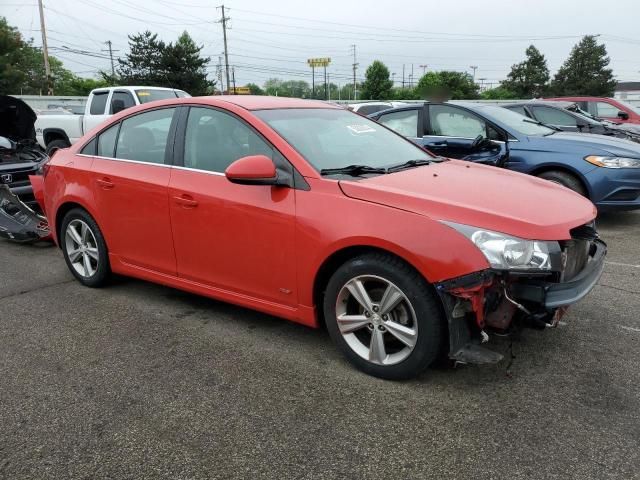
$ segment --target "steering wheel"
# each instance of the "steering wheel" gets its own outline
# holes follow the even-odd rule
[[[477,149],[484,143],[485,139],[486,138],[481,135],[478,135],[473,141],[470,147],[471,150],[475,150]]]

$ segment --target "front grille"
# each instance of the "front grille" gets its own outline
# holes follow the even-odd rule
[[[572,239],[562,243],[562,256],[563,262],[562,281],[569,281],[572,279],[584,269],[588,261],[593,242],[598,236],[593,223],[574,228],[570,232]]]
[[[37,173],[37,167],[33,166],[32,167],[20,169],[13,169],[4,171],[0,171],[0,173],[7,173],[12,175],[12,181],[8,184],[10,188],[25,186],[29,186],[30,182],[28,177]]]

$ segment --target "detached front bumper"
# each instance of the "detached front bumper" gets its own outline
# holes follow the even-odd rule
[[[596,238],[589,240],[576,240],[583,250],[579,259],[575,253],[576,247],[565,246],[563,272],[546,273],[536,272],[508,272],[489,269],[442,282],[435,286],[442,301],[448,319],[450,342],[449,355],[452,359],[466,363],[495,363],[501,359],[502,355],[479,346],[489,338],[485,331],[507,332],[517,325],[541,328],[556,326],[568,307],[584,298],[595,286],[603,272],[607,250],[606,243]]]

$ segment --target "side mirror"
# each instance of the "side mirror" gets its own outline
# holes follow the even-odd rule
[[[116,99],[114,100],[113,100],[111,105],[112,113],[116,114],[124,110],[125,110],[125,105],[123,100]]]
[[[623,111],[619,111],[617,115],[617,117],[623,120],[627,120],[629,119],[629,115],[628,113]]]
[[[248,185],[278,185],[278,178],[276,169],[272,160],[264,155],[254,155],[240,158],[229,165],[225,171],[226,178],[232,183]]]

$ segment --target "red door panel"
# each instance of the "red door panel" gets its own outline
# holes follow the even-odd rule
[[[230,183],[224,175],[177,168],[173,168],[169,191],[171,219],[177,262],[178,275],[193,281],[273,302],[294,306],[297,302],[296,281],[294,260],[295,194],[293,189],[279,187],[239,185]]]
[[[172,275],[176,275],[176,267],[169,216],[169,202],[167,191],[171,168],[161,165],[95,158],[92,167],[92,183],[97,209],[103,213],[101,228],[105,236],[110,253],[118,255],[124,262]]]

